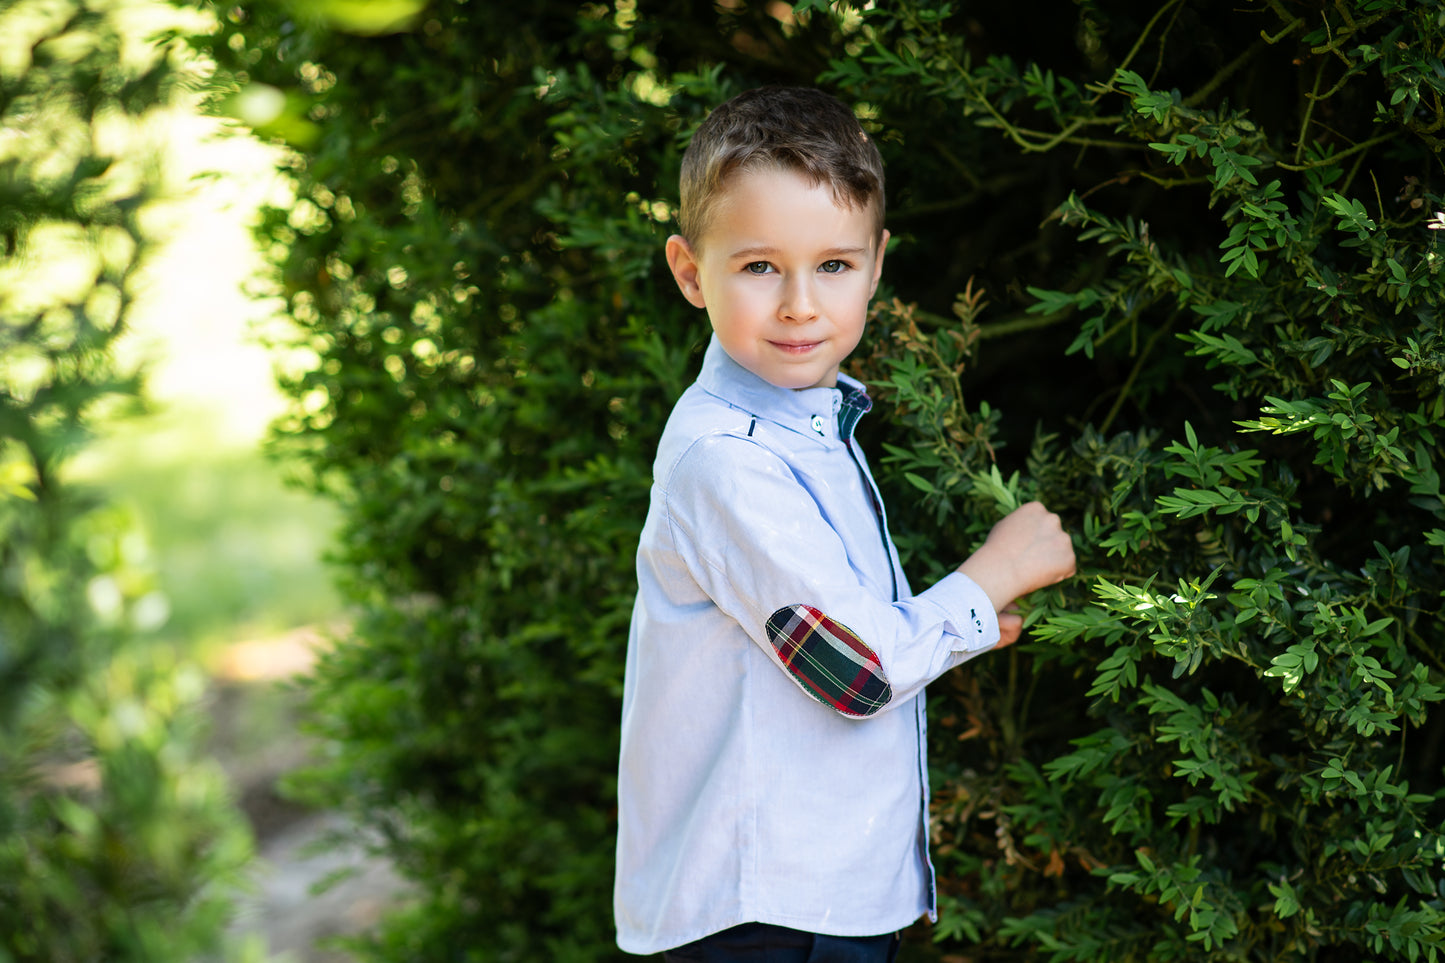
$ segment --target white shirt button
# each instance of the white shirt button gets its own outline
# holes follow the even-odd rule
[[[811,424],[814,431],[821,436],[825,435],[824,426],[822,415],[812,415]]]

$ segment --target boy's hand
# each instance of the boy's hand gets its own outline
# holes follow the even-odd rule
[[[1038,502],[1030,502],[1013,511],[998,522],[990,532],[983,545],[957,569],[983,588],[1000,617],[1001,644],[1008,644],[1015,640],[1021,630],[1021,620],[1015,615],[1005,620],[1006,610],[1014,600],[1033,591],[1057,583],[1075,573],[1075,558],[1070,537],[1063,529],[1059,518]]]
[[[1023,618],[1015,606],[1011,606],[998,613],[998,621],[1000,632],[1000,640],[993,648],[1003,648],[1016,642],[1021,635],[1023,627]]]

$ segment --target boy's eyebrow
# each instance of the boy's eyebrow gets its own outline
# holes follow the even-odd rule
[[[772,246],[754,246],[740,249],[729,255],[729,260],[744,259],[756,259],[774,257],[780,253],[780,249]],[[865,246],[842,246],[828,249],[818,252],[818,256],[825,260],[848,256],[856,257],[865,255],[869,252],[869,248]]]

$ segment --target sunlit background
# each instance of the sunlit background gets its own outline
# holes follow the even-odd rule
[[[162,242],[142,274],[137,303],[118,353],[124,365],[143,372],[150,404],[145,413],[113,425],[74,463],[73,476],[101,487],[133,516],[144,537],[131,547],[156,576],[156,590],[136,608],[143,629],[184,648],[217,672],[249,678],[283,675],[304,664],[306,654],[295,645],[311,629],[337,620],[339,604],[323,560],[336,518],[330,505],[286,483],[288,467],[262,453],[269,424],[285,407],[274,374],[285,358],[261,342],[285,324],[258,281],[262,261],[249,231],[260,204],[287,202],[287,185],[276,171],[274,149],[188,109],[171,110],[158,133],[168,197],[147,210],[148,224]]]
[[[310,962],[331,959],[312,945],[316,937],[364,926],[396,888],[387,867],[353,849],[333,847],[320,863],[305,845],[333,825],[329,814],[311,812],[281,795],[278,780],[306,763],[310,746],[299,726],[301,695],[286,685],[346,623],[326,561],[339,515],[330,504],[287,481],[295,469],[265,452],[270,423],[286,408],[275,374],[308,361],[270,345],[286,339],[288,323],[268,289],[252,230],[262,206],[290,203],[289,184],[277,170],[278,152],[233,123],[210,117],[183,94],[171,106],[135,114],[108,108],[86,123],[63,95],[18,100],[0,131],[0,164],[18,157],[22,173],[40,183],[84,170],[94,186],[65,217],[37,217],[0,256],[0,307],[34,327],[0,351],[0,385],[22,403],[38,398],[57,377],[45,337],[70,347],[79,310],[102,339],[119,322],[122,336],[105,348],[123,373],[138,373],[144,385],[141,405],[121,391],[85,407],[92,439],[64,438],[78,455],[56,459],[70,492],[89,490],[100,510],[82,545],[94,564],[83,591],[98,626],[126,642],[91,670],[106,695],[94,704],[99,726],[113,711],[171,737],[201,735],[197,751],[219,770],[256,840],[236,925],[262,947],[257,958]],[[66,5],[0,2],[0,77],[12,82],[49,63],[81,63],[98,33],[64,32]],[[118,53],[101,68],[144,72],[159,54],[145,39],[198,13],[144,0],[112,0],[103,14],[120,32]],[[152,185],[160,189],[140,210],[141,234],[152,241],[137,275],[126,271],[136,247],[130,230],[103,218],[87,221],[82,206],[115,204]],[[97,792],[104,778],[96,754],[68,755],[57,749],[39,761],[44,780],[67,789]],[[40,470],[15,441],[0,437],[0,497],[25,498]],[[196,712],[175,723],[132,678],[152,659],[169,698],[184,689]],[[308,895],[317,879],[346,867],[357,869],[360,888],[338,888],[329,904]]]

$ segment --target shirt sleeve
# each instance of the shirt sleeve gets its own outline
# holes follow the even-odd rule
[[[699,440],[679,460],[665,483],[668,522],[676,551],[694,581],[722,612],[734,620],[803,691],[846,717],[865,718],[908,702],[925,684],[975,654],[993,647],[999,639],[997,616],[982,589],[957,571],[914,597],[893,601],[858,559],[850,559],[847,545],[820,505],[781,457],[751,439],[717,434]],[[865,501],[856,508],[874,526],[871,506]],[[887,585],[888,573],[880,557],[875,564]]]

